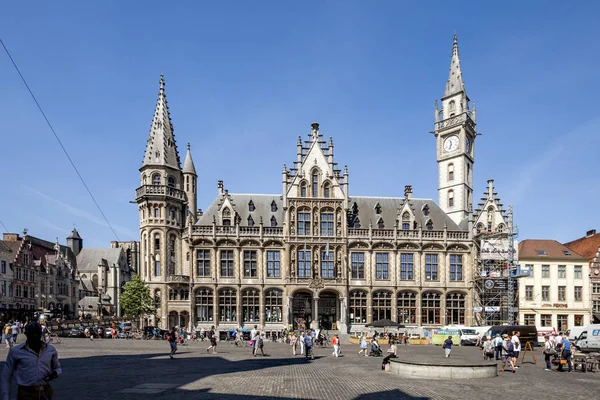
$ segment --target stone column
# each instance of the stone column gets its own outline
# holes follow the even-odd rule
[[[341,297],[339,303],[340,313],[338,329],[339,330],[344,333],[348,333],[347,314],[348,314],[347,307],[347,298],[345,297]]]
[[[218,327],[219,321],[219,312],[218,291],[216,286],[213,291],[213,319],[212,324],[216,327]]]
[[[367,324],[373,322],[373,317],[372,298],[372,293],[370,290],[367,295]]]
[[[242,326],[243,323],[242,318],[242,291],[240,287],[236,292],[236,319],[235,323],[239,326]]]
[[[261,330],[264,330],[264,328],[266,321],[265,299],[265,291],[264,289],[258,292],[260,296],[259,301],[259,323],[261,327]],[[271,316],[272,314],[272,309],[271,311]]]
[[[422,290],[418,290],[416,300],[416,321],[415,321],[417,326],[422,326]]]
[[[397,291],[395,288],[392,294],[391,305],[391,320],[397,322],[398,322],[397,317]]]
[[[313,301],[312,317],[311,326],[311,330],[312,328],[314,330],[318,328],[318,304],[319,298],[314,296]]]

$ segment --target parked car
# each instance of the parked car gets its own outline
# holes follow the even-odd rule
[[[73,327],[69,332],[68,336],[70,337],[79,338],[83,338],[85,337],[84,328],[82,327]]]

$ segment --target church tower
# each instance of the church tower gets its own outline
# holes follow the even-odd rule
[[[457,38],[455,34],[453,45],[449,76],[441,103],[442,108],[439,109],[437,100],[435,104],[435,129],[438,169],[438,203],[441,209],[459,225],[472,213],[472,208],[474,149],[474,141],[476,137],[475,106],[470,111],[469,104],[469,98],[466,93],[460,64]]]
[[[167,315],[167,287],[166,283],[174,279],[176,275],[182,275],[181,262],[181,240],[182,230],[186,220],[185,215],[187,204],[187,198],[184,186],[184,179],[167,102],[164,78],[161,74],[158,98],[142,165],[140,169],[141,185],[136,191],[136,199],[139,208],[141,244],[140,259],[140,275],[145,282],[149,283],[153,293],[160,305],[158,312],[165,327]]]

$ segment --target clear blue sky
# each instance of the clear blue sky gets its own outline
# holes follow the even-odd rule
[[[458,33],[462,67],[468,95],[477,103],[478,136],[474,172],[476,200],[483,193],[487,179],[493,178],[504,205],[513,204],[520,238],[549,238],[566,241],[582,236],[587,229],[600,228],[599,134],[600,130],[598,53],[600,2],[582,2],[572,6],[565,1],[489,2],[479,8],[472,2],[386,2],[342,1],[120,2],[38,2],[5,2],[0,18],[0,34],[121,239],[139,239],[137,206],[128,203],[135,197],[141,163],[157,96],[159,73],[165,73],[167,94],[182,161],[186,143],[190,141],[199,179],[198,207],[206,209],[216,195],[219,178],[231,192],[281,193],[281,168],[295,159],[297,135],[307,135],[312,121],[319,121],[323,135],[334,138],[337,162],[350,168],[351,195],[402,196],[404,185],[412,184],[415,197],[437,198],[437,170],[433,130],[433,101],[441,97],[448,74],[453,34]],[[75,224],[89,247],[104,247],[115,239],[75,175],[5,54],[0,52],[3,188],[0,198],[0,219],[11,232],[29,228],[31,235],[62,242]]]

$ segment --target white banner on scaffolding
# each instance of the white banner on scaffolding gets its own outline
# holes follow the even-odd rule
[[[484,239],[481,241],[481,245],[479,257],[482,260],[508,260],[509,256],[510,238],[491,238],[489,239]]]

